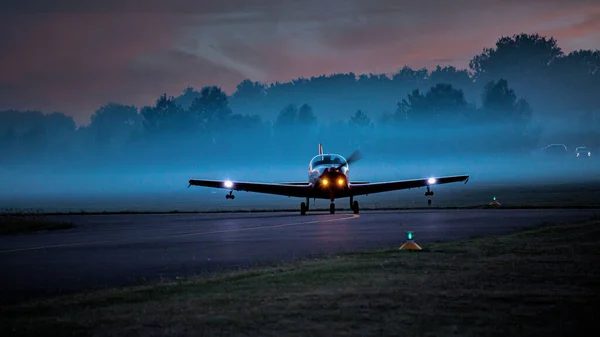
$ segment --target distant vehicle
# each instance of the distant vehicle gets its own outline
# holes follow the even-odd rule
[[[576,157],[579,158],[590,158],[591,156],[591,149],[586,147],[578,147],[575,149]]]
[[[541,153],[545,156],[554,157],[566,157],[568,154],[568,150],[565,144],[551,144],[541,149]]]

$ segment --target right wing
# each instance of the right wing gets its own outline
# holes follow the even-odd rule
[[[460,175],[462,176],[435,177],[435,182],[431,184],[429,181],[430,178],[426,178],[410,180],[397,181],[362,184],[351,186],[350,195],[364,195],[390,191],[422,187],[464,181],[468,181],[469,175]]]
[[[189,181],[190,186],[200,186],[233,190],[238,191],[243,191],[279,195],[294,197],[308,197],[313,186],[306,183],[302,185],[290,184],[265,183],[247,182],[241,182],[231,181],[231,187],[226,187],[225,185],[226,181],[214,180],[199,180],[193,179]]]

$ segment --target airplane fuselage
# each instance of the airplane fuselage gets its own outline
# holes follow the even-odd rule
[[[335,200],[334,199],[351,195],[350,191],[349,170],[348,163],[344,157],[336,154],[321,154],[314,157],[309,164],[308,179],[309,184],[314,188],[314,198]]]

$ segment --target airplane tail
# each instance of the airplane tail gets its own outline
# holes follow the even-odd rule
[[[322,155],[323,153],[323,147],[321,142],[319,145],[319,155]]]

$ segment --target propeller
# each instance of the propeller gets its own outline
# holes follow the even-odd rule
[[[360,151],[356,150],[350,155],[350,156],[346,158],[346,162],[339,165],[336,169],[339,170],[344,166],[348,164],[356,162],[362,159],[362,155]]]

